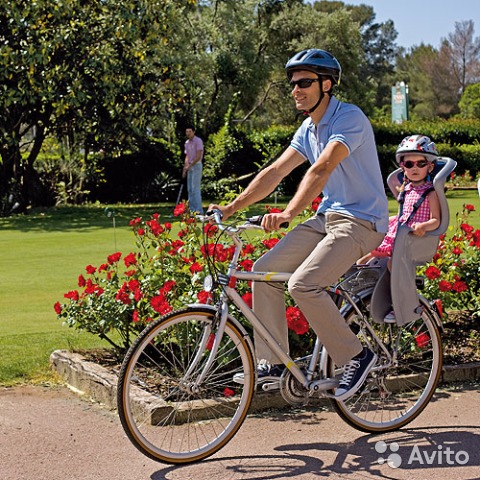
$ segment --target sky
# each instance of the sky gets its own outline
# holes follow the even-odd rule
[[[455,32],[455,22],[473,20],[475,28],[475,37],[480,37],[480,0],[357,0],[342,0],[345,4],[352,5],[366,4],[373,7],[377,22],[382,22],[392,19],[398,35],[396,41],[397,45],[408,49],[422,43],[429,44],[436,48],[440,46],[442,38],[447,38],[449,33]]]

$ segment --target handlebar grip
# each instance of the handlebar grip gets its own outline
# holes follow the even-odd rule
[[[211,216],[218,215],[220,220],[223,218],[223,213],[218,209],[214,209],[206,211],[205,215],[207,216]]]
[[[260,226],[262,222],[264,215],[259,215],[248,218],[247,221],[252,224]],[[280,224],[280,227],[285,229],[289,227],[289,222],[282,222],[284,223]]]

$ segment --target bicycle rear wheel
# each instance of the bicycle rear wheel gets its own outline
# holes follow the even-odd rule
[[[364,322],[353,309],[346,315],[346,319],[363,343],[375,351],[378,357],[377,363],[369,374],[365,383],[355,395],[344,401],[334,401],[334,406],[338,414],[351,426],[365,432],[376,433],[392,431],[400,428],[415,419],[426,407],[436,389],[442,371],[442,353],[441,338],[436,318],[436,313],[432,310],[427,301],[422,299],[424,309],[421,318],[401,327],[389,324],[378,324],[370,319],[368,323],[372,327],[373,333],[365,327]],[[341,372],[329,358],[329,374],[338,376]],[[370,303],[369,298],[364,300],[367,311]],[[376,341],[375,336],[381,341]]]
[[[198,461],[211,455],[224,446],[239,429],[245,418],[253,396],[255,379],[254,360],[250,342],[241,326],[228,318],[223,337],[213,362],[208,369],[202,382],[198,376],[203,373],[212,348],[210,334],[214,311],[208,308],[192,307],[168,314],[147,327],[136,340],[126,355],[119,376],[117,396],[119,414],[124,430],[131,441],[143,454],[157,461],[178,464]],[[233,382],[234,373],[245,373],[245,385]]]

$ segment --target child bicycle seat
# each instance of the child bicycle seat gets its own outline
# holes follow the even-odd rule
[[[421,237],[410,234],[412,229],[405,224],[399,225],[392,254],[391,270],[387,269],[385,261],[383,271],[373,293],[371,304],[372,316],[376,322],[382,323],[385,316],[393,307],[398,325],[403,325],[419,318],[421,312],[416,285],[416,268],[431,260],[437,251],[440,235],[445,233],[449,225],[449,210],[445,192],[445,182],[457,164],[452,158],[438,157],[435,167],[431,174],[434,188],[439,200],[441,216],[439,227]],[[403,183],[403,170],[399,168],[390,174],[387,179],[387,184],[397,199],[399,194],[397,187]]]

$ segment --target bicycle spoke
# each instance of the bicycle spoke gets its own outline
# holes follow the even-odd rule
[[[359,324],[359,338],[373,347],[378,356],[378,361],[361,389],[352,397],[343,402],[336,401],[334,404],[337,411],[349,424],[361,430],[371,432],[395,430],[413,420],[426,406],[435,390],[441,371],[441,339],[431,311],[426,308],[421,318],[403,327],[389,324],[377,324],[370,319],[366,328],[365,320],[352,311],[346,320],[351,324]]]
[[[127,434],[138,449],[151,458],[171,463],[181,463],[195,461],[211,455],[225,444],[239,428],[245,417],[253,395],[253,379],[243,385],[233,382],[234,373],[251,372],[254,364],[253,356],[242,334],[228,321],[213,363],[208,371],[204,372],[211,350],[199,351],[204,328],[211,323],[211,311],[175,312],[145,330],[125,358],[119,381],[119,414]],[[205,378],[201,383],[197,383],[200,377]]]

